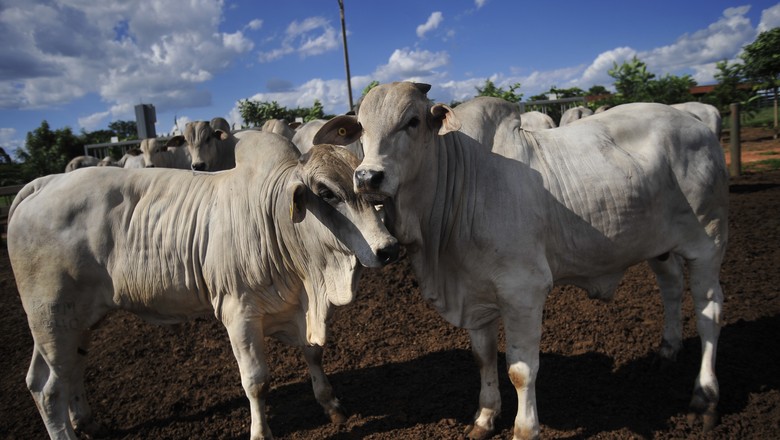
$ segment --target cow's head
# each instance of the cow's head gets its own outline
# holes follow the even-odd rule
[[[301,223],[309,212],[335,236],[337,240],[345,246],[341,251],[346,254],[354,254],[364,267],[378,267],[395,261],[398,256],[399,246],[397,240],[390,235],[372,204],[354,192],[352,182],[352,176],[359,159],[349,150],[333,145],[317,145],[301,157],[288,189],[290,196],[290,216],[294,223]]]
[[[141,141],[140,149],[144,158],[145,167],[149,168],[156,167],[165,167],[166,165],[164,155],[167,148],[165,144],[160,143],[156,138],[146,138]]]
[[[205,121],[193,121],[186,124],[182,135],[178,135],[171,138],[166,145],[179,147],[180,146],[186,145],[189,151],[192,162],[191,168],[196,171],[208,171],[213,169],[218,160],[220,152],[220,141],[227,140],[230,136],[230,131],[229,126],[223,118],[214,118],[211,122]]]
[[[353,191],[352,176],[358,160],[349,150],[333,145],[316,145],[307,153],[302,156],[288,184],[289,214],[298,232],[304,254],[297,259],[305,261],[303,269],[308,275],[303,278],[306,294],[306,325],[307,342],[314,344],[325,343],[325,324],[330,305],[342,305],[351,302],[355,295],[361,270],[358,261],[364,266],[377,267],[393,262],[398,258],[400,246],[395,238],[390,235],[373,205]]]
[[[315,137],[315,143],[332,143],[345,145],[361,138],[364,155],[363,161],[354,173],[354,186],[357,191],[378,200],[396,196],[399,187],[412,181],[417,175],[435,164],[425,163],[425,151],[438,135],[442,135],[460,129],[460,124],[449,107],[443,104],[434,104],[425,96],[431,86],[425,84],[403,82],[382,85],[374,88],[363,98],[358,116],[339,116],[326,123]]]

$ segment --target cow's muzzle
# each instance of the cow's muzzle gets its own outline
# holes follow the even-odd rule
[[[394,240],[393,242],[387,245],[382,248],[377,250],[377,256],[379,260],[382,265],[387,265],[394,262],[398,260],[399,255],[400,251],[400,246],[398,242]]]
[[[360,169],[355,171],[354,175],[355,187],[360,192],[377,192],[380,188],[385,176],[384,172],[367,169]]]
[[[198,162],[200,163],[195,163],[191,165],[192,170],[195,171],[206,171],[206,167],[207,167],[205,162]]]

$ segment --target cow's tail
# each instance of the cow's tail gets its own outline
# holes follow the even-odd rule
[[[10,223],[12,216],[18,205],[22,203],[26,199],[34,195],[35,193],[40,191],[50,180],[57,175],[53,174],[36,179],[26,184],[16,195],[9,209],[7,221]]]

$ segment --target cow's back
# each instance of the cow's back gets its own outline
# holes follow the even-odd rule
[[[702,228],[714,222],[726,223],[728,182],[724,158],[719,142],[704,124],[667,106],[643,103],[621,106],[602,114],[593,115],[573,125],[536,133],[518,133],[521,148],[516,151],[516,158],[527,163],[539,176],[547,191],[547,204],[552,214],[551,227],[557,232],[549,237],[557,255],[566,260],[562,265],[574,271],[579,264],[586,267],[595,262],[602,267],[621,262],[624,257],[638,262],[665,252],[692,237],[708,240]],[[630,254],[633,248],[645,250],[643,255]]]

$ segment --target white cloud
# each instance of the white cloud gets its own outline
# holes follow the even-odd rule
[[[720,19],[706,28],[680,37],[672,44],[637,54],[638,58],[646,63],[649,70],[660,75],[666,72],[674,73],[691,66],[700,65],[719,61],[725,58],[730,58],[741,49],[743,45],[754,39],[755,31],[746,15],[750,8],[749,6],[726,9]]]
[[[200,84],[226,69],[237,57],[253,48],[253,43],[239,31],[222,33],[218,30],[222,22],[222,2],[207,0],[140,0],[133,2],[93,2],[86,0],[55,0],[44,2],[5,2],[0,14],[0,39],[8,49],[0,52],[0,108],[40,108],[64,104],[94,92],[114,108],[127,108],[122,103],[137,103],[142,99],[154,102],[159,111],[179,107],[208,104],[211,100],[210,92],[198,88]],[[113,116],[132,117],[132,113],[117,115],[112,111]],[[253,20],[249,27],[261,25]],[[185,27],[186,22],[198,24]]]
[[[245,28],[248,29],[255,30],[259,30],[263,25],[263,20],[258,19],[254,19],[248,23]]]
[[[241,31],[237,31],[237,32],[229,34],[225,33],[222,34],[223,40],[223,44],[225,48],[232,50],[237,53],[242,53],[247,52],[252,50],[254,46],[253,42],[245,37]]]
[[[262,62],[270,62],[290,54],[297,53],[303,58],[310,56],[317,55],[337,49],[339,46],[339,34],[326,18],[320,17],[311,17],[299,22],[294,20],[287,28],[280,47],[270,50],[261,52],[258,59]]]
[[[437,11],[431,14],[428,19],[424,24],[417,26],[416,33],[418,37],[423,38],[426,33],[435,29],[440,25],[443,20],[443,16],[441,12]]]
[[[584,71],[580,80],[580,84],[589,84],[584,88],[588,88],[593,85],[605,85],[610,84],[614,81],[607,73],[609,69],[613,68],[615,62],[619,65],[637,55],[636,51],[629,47],[619,47],[599,54],[596,58]]]
[[[776,27],[780,27],[780,4],[775,5],[762,11],[761,20],[757,28],[758,33],[764,32],[772,29]]]
[[[17,138],[17,130],[14,128],[0,128],[0,146],[12,159],[16,159],[17,151],[23,147],[26,142],[22,139]]]
[[[445,73],[437,70],[449,64],[449,56],[446,51],[436,52],[432,52],[425,50],[412,50],[406,48],[402,49],[396,49],[391,55],[387,64],[378,67],[375,71],[373,77],[380,82],[387,82],[391,81],[429,79],[442,78]]]
[[[78,118],[78,122],[80,127],[87,131],[93,131],[104,127],[105,120],[110,114],[109,110],[108,111],[100,112],[84,117]]]
[[[477,8],[478,9],[482,7],[486,4],[487,0],[475,0],[475,5]]]

